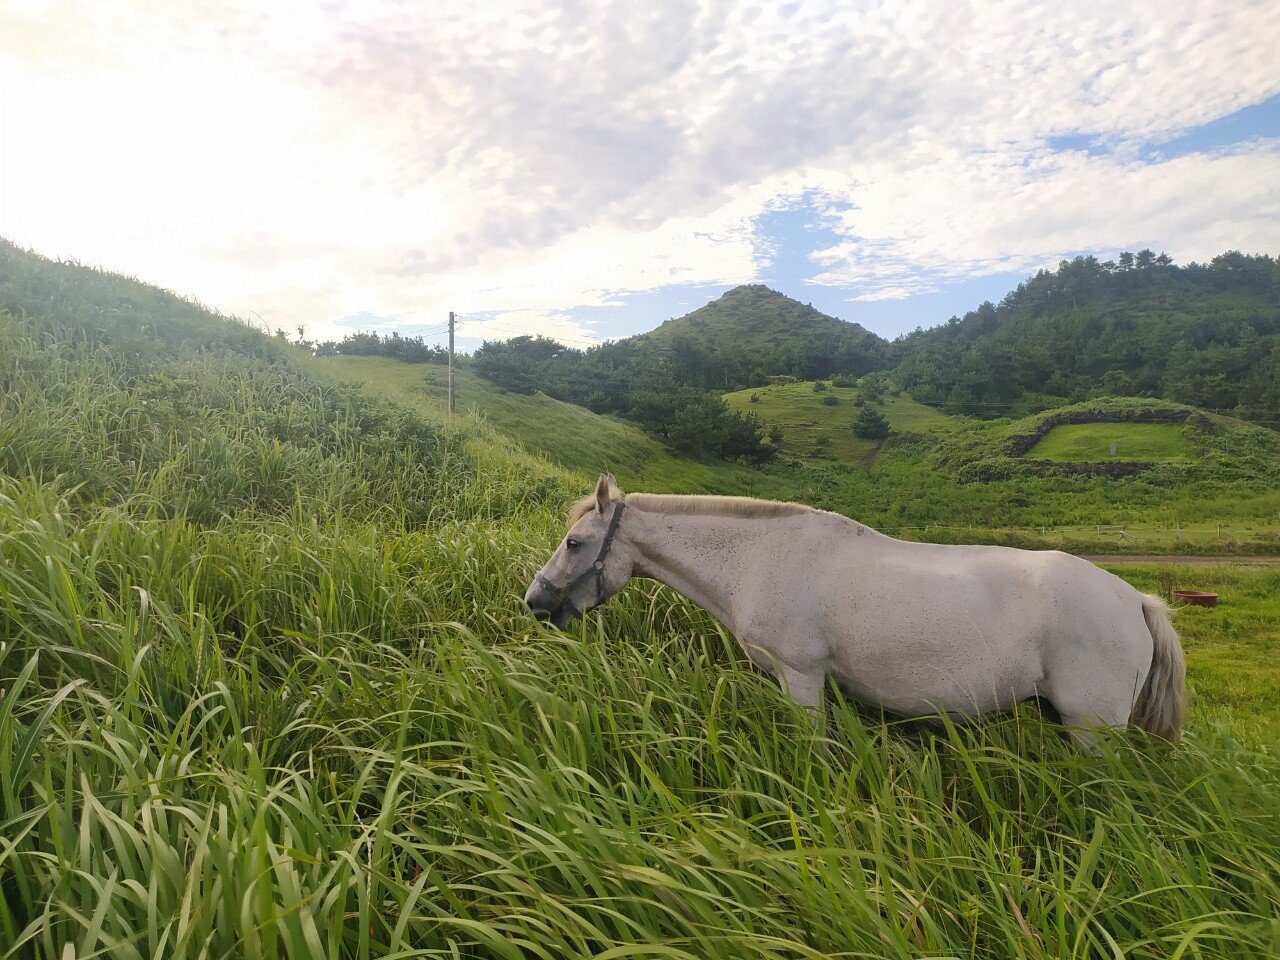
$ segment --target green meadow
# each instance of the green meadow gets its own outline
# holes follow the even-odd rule
[[[563,534],[563,511],[590,476],[547,459],[559,430],[544,419],[542,449],[506,437],[490,411],[446,424],[406,374],[401,399],[390,386],[357,389],[344,372],[148,287],[84,270],[9,256],[0,267],[0,884],[0,958],[212,958],[920,958],[1265,957],[1280,953],[1280,782],[1274,699],[1277,573],[1273,568],[1121,566],[1117,571],[1148,590],[1193,585],[1223,593],[1219,608],[1177,615],[1188,646],[1192,708],[1186,741],[1172,749],[1117,736],[1084,756],[1029,711],[965,727],[902,722],[831,694],[823,739],[711,618],[668,590],[641,581],[565,634],[536,623],[519,599],[530,576]],[[890,442],[864,478],[906,468]],[[502,397],[514,419],[544,401]]]
[[[1186,428],[1178,424],[1146,423],[1087,423],[1055,425],[1027,455],[1040,459],[1081,462],[1118,461],[1162,461],[1184,459],[1194,455],[1194,448],[1186,435]]]

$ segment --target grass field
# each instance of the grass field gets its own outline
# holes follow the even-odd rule
[[[1027,455],[1031,458],[1076,462],[1121,461],[1163,461],[1188,458],[1194,455],[1194,449],[1186,436],[1186,428],[1179,424],[1147,423],[1098,423],[1066,424],[1053,427]]]
[[[1275,743],[1280,737],[1280,611],[1280,567],[1251,567],[1227,564],[1185,566],[1156,564],[1121,564],[1106,567],[1145,591],[1169,598],[1173,589],[1203,590],[1220,594],[1218,605],[1213,608],[1182,606],[1173,620],[1184,642],[1192,691],[1191,710],[1194,724],[1206,725],[1225,720],[1241,731],[1253,730],[1251,738],[1260,743]]]
[[[1027,713],[961,728],[897,722],[833,696],[823,745],[775,684],[751,668],[722,627],[667,589],[639,581],[566,634],[537,623],[520,601],[529,576],[558,540],[579,478],[523,452],[476,418],[450,425],[331,382],[318,365],[198,311],[160,337],[136,336],[138,284],[38,262],[0,280],[0,293],[27,315],[0,318],[0,709],[0,958],[192,958],[755,958],[1260,958],[1280,953],[1280,758],[1275,749],[1276,570],[1121,566],[1119,572],[1148,590],[1192,585],[1221,591],[1220,608],[1179,614],[1189,654],[1192,707],[1187,740],[1173,750],[1116,737],[1084,756]]]
[[[879,447],[879,442],[857,438],[853,432],[853,423],[860,410],[855,404],[860,392],[855,388],[829,387],[823,392],[814,392],[812,381],[782,384],[727,393],[724,398],[733,411],[756,414],[768,425],[779,425],[783,436],[782,451],[784,456],[864,465],[870,462]],[[901,395],[890,395],[877,408],[885,415],[893,431],[921,433],[949,433],[964,423],[964,419],[951,416]],[[830,405],[824,401],[833,396],[838,403]]]

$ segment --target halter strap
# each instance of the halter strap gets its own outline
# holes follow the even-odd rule
[[[596,598],[593,606],[597,606],[605,601],[604,574],[605,561],[610,553],[620,525],[626,501],[616,501],[607,530],[599,551],[591,567],[564,585],[558,586],[552,582],[539,571],[535,576],[536,580],[554,592],[556,606],[566,606],[575,617],[584,613],[573,603],[571,594],[580,584],[594,577],[596,584]]]

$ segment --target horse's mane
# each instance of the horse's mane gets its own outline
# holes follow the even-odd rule
[[[658,512],[670,515],[704,515],[749,518],[772,518],[807,513],[824,513],[816,508],[797,503],[732,496],[655,494],[636,493],[626,496],[625,502],[629,508],[649,512]],[[568,521],[571,526],[596,507],[596,499],[593,494],[575,503],[569,513]]]

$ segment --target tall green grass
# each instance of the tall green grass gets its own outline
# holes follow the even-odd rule
[[[8,484],[0,504],[0,599],[6,691],[0,717],[2,939],[10,956],[158,956],[681,956],[1265,956],[1280,948],[1280,765],[1273,754],[1242,747],[1227,729],[1204,723],[1173,753],[1116,741],[1084,757],[1026,716],[963,730],[888,724],[834,698],[826,750],[773,684],[748,669],[714,623],[664,592],[637,588],[571,636],[544,633],[519,607],[518,595],[539,545],[555,535],[553,518],[447,525],[415,532],[290,515],[202,529],[186,521],[108,510],[86,521],[37,483]]]
[[[752,671],[717,624],[672,593],[639,583],[567,635],[547,630],[524,611],[519,594],[558,536],[573,480],[537,461],[489,444],[483,430],[427,424],[318,380],[282,352],[201,350],[197,329],[177,344],[93,334],[57,316],[0,317],[3,445],[0,466],[0,958],[726,957],[1262,957],[1280,950],[1280,759],[1239,724],[1199,712],[1185,744],[1171,751],[1117,739],[1085,757],[1028,714],[962,729],[890,722],[834,696],[823,741],[769,679]]]

